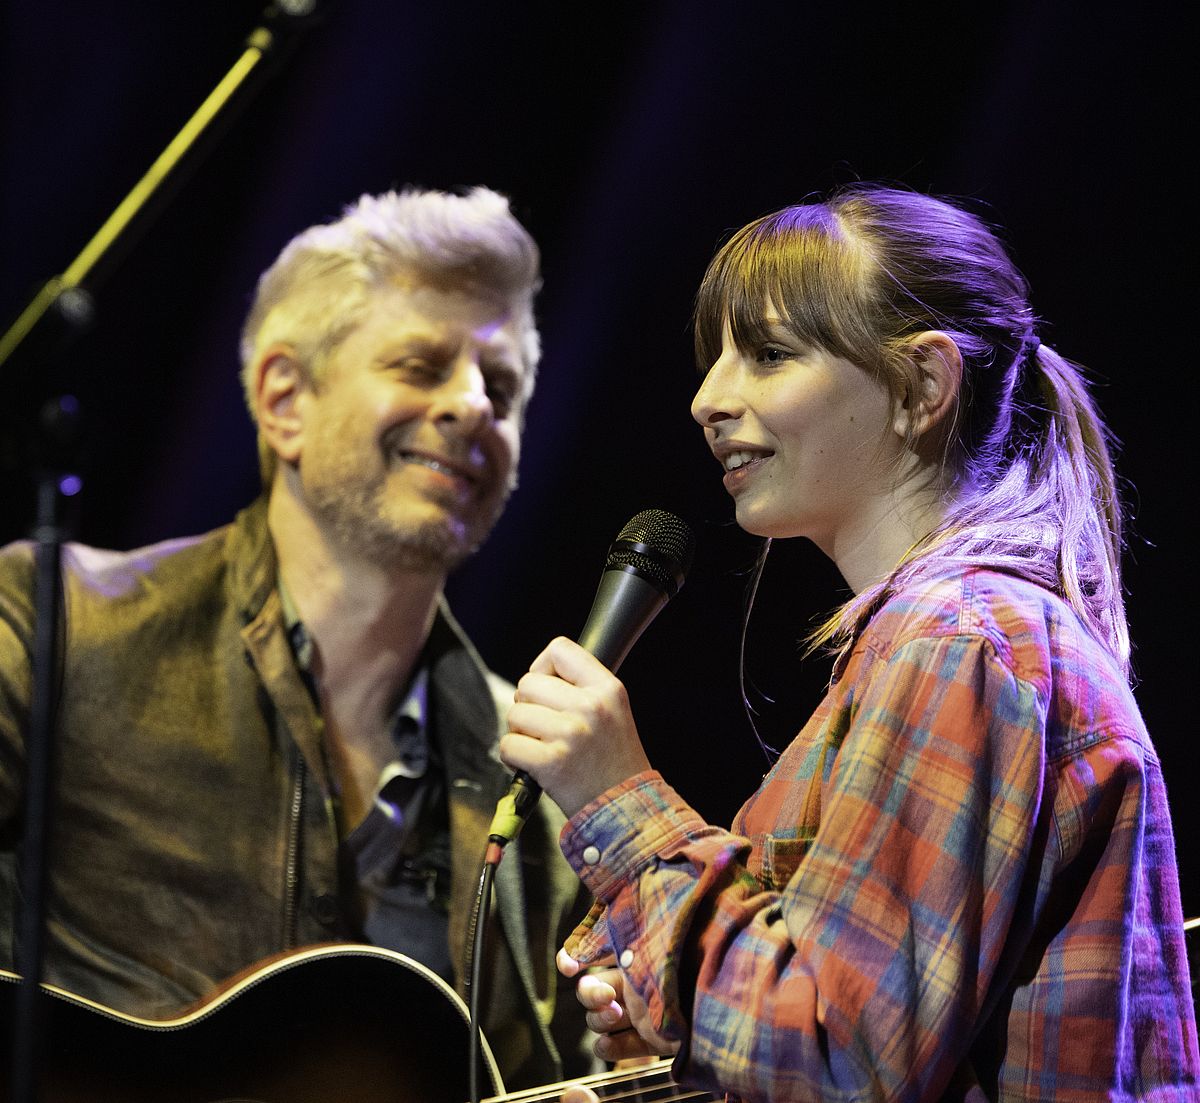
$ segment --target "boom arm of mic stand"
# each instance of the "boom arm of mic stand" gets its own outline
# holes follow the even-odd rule
[[[166,180],[253,74],[263,71],[263,61],[280,46],[281,39],[288,39],[288,19],[297,24],[310,15],[315,4],[292,4],[295,15],[274,5],[265,12],[263,24],[253,30],[246,40],[244,50],[226,74],[62,274],[47,281],[0,339],[0,368],[4,365],[43,317],[64,295],[77,289],[155,195]]]

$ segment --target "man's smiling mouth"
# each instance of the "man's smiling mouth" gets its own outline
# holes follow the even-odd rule
[[[453,477],[468,478],[463,472],[448,464],[423,454],[402,451],[398,454],[401,462],[423,466],[431,470]]]

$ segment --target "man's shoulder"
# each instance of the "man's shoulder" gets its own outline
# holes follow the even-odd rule
[[[107,597],[116,597],[134,592],[149,580],[173,573],[188,573],[213,558],[213,550],[223,546],[225,529],[202,535],[174,538],[126,551],[99,548],[83,544],[68,544],[63,548],[63,567],[66,575],[81,585],[100,591]]]
[[[21,636],[31,637],[33,631],[35,568],[33,544],[29,541],[19,541],[0,548],[0,623],[6,623]]]
[[[113,595],[137,584],[138,580],[173,565],[183,568],[215,553],[222,554],[234,525],[230,524],[202,534],[166,539],[128,550],[117,550],[71,541],[61,545],[61,563],[65,576],[100,588]],[[18,540],[0,548],[0,586],[15,590],[29,587],[34,581],[36,545],[32,540]]]
[[[168,540],[126,551],[101,548],[77,542],[64,543],[60,549],[61,569],[68,607],[72,609],[80,603],[113,606],[138,600],[139,596],[155,593],[159,598],[171,589],[169,579],[193,574],[213,557],[212,548],[223,544],[223,529],[206,535]],[[30,619],[33,612],[37,570],[35,544],[30,541],[18,541],[0,549],[0,604],[10,620]]]
[[[79,544],[67,545],[63,550],[63,574],[68,593],[69,608],[84,605],[99,605],[111,608],[150,603],[162,609],[181,603],[187,603],[210,590],[225,573],[228,565],[227,547],[232,526],[224,526],[205,534],[169,539],[126,551],[116,551]]]
[[[35,574],[34,543],[29,540],[19,540],[0,547],[0,593],[7,592],[18,593],[31,588]]]

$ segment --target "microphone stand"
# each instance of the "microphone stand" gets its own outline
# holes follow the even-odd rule
[[[34,633],[31,663],[32,692],[26,744],[23,827],[19,852],[20,905],[14,921],[15,965],[21,980],[16,993],[9,1072],[11,1103],[36,1103],[41,1051],[39,990],[45,930],[43,912],[52,818],[54,753],[53,731],[61,665],[62,546],[72,535],[66,520],[66,502],[83,488],[76,468],[82,415],[77,400],[67,393],[43,405],[35,432],[36,474]],[[47,281],[0,339],[0,369],[44,323],[55,320],[67,327],[62,344],[78,336],[91,320],[95,306],[84,281],[122,238],[128,244],[130,224],[164,193],[168,176],[175,185],[182,179],[175,170],[198,145],[218,117],[227,118],[230,102],[245,103],[244,89],[259,87],[296,37],[293,32],[313,22],[318,0],[277,0],[264,11],[260,24],[248,35],[238,59],[65,271]]]

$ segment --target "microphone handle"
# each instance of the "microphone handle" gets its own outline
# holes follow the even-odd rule
[[[591,610],[578,643],[615,673],[640,635],[667,602],[668,595],[632,568],[613,566],[603,571]],[[519,833],[541,795],[542,789],[527,772],[516,770],[506,793],[499,802],[489,829],[489,840],[504,846]]]
[[[577,642],[615,674],[645,629],[667,602],[669,596],[633,568],[619,565],[607,568],[602,574],[589,616]]]

